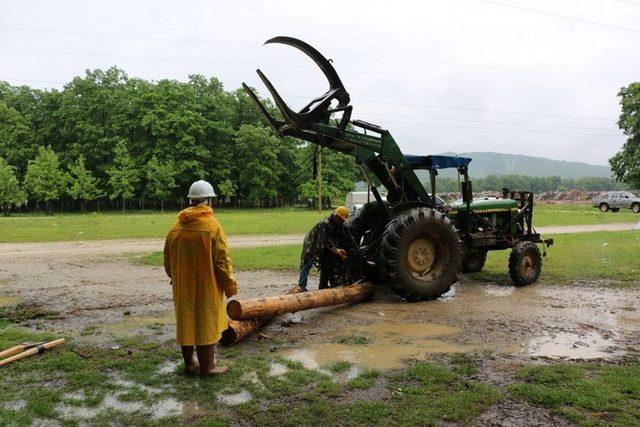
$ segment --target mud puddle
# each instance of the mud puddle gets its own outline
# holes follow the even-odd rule
[[[88,398],[84,391],[80,390],[72,393],[67,393],[62,395],[63,402],[56,405],[56,411],[64,418],[88,420],[101,416],[106,412],[113,411],[128,413],[142,413],[147,414],[154,420],[178,415],[195,416],[204,414],[203,410],[196,404],[192,402],[182,402],[170,397],[156,399],[152,405],[141,402],[119,399],[122,394],[135,389],[140,389],[157,396],[165,391],[163,389],[155,388],[117,377],[112,377],[112,383],[122,388],[122,391],[108,395],[97,405],[84,405]]]
[[[312,344],[306,348],[284,351],[283,356],[289,360],[301,362],[306,368],[317,370],[334,362],[343,360],[350,362],[356,366],[381,370],[389,370],[401,368],[411,359],[424,359],[431,354],[468,352],[479,349],[478,346],[471,346],[459,344],[449,338],[462,332],[462,330],[445,325],[432,323],[408,323],[388,321],[377,322],[377,323],[350,328],[332,336],[325,336],[326,342]]]
[[[251,393],[245,390],[232,394],[220,395],[216,398],[219,402],[230,406],[234,406],[249,402],[253,397]]]
[[[170,324],[175,324],[175,316],[173,310],[168,310],[155,315],[143,316],[136,316],[130,315],[124,316],[123,320],[119,322],[106,324],[101,327],[102,330],[116,337],[129,336],[143,329],[149,329],[160,328]]]
[[[0,308],[5,307],[14,306],[21,302],[21,298],[20,297],[8,296],[1,296],[0,294]]]
[[[416,303],[403,303],[392,295],[379,292],[372,301],[323,311],[315,316],[310,316],[291,328],[288,337],[293,347],[280,352],[284,357],[301,362],[310,369],[320,369],[338,360],[346,360],[357,366],[385,370],[401,368],[411,359],[424,360],[439,354],[466,352],[486,352],[498,357],[525,359],[540,357],[587,360],[601,358],[609,359],[636,353],[640,345],[640,313],[634,308],[640,305],[640,290],[636,288],[618,288],[587,284],[581,286],[540,284],[519,288],[499,283],[480,283],[465,279],[454,285],[449,292],[436,300]]]
[[[532,339],[529,343],[528,350],[528,354],[532,356],[542,356],[551,358],[576,359],[586,360],[591,359],[610,358],[621,353],[616,350],[612,342],[599,333],[593,332],[581,333],[561,332],[551,333]]]

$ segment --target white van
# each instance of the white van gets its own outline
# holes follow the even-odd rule
[[[362,191],[355,191],[347,193],[345,206],[348,208],[350,215],[360,208],[365,204],[371,201],[375,201],[375,198],[372,192]],[[386,194],[381,194],[381,198],[386,202]]]

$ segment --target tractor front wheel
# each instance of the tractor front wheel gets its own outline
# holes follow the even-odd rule
[[[454,225],[447,216],[438,211],[428,208],[413,208],[399,215],[388,224],[383,235],[378,258],[382,278],[395,292],[409,301],[416,301],[436,298],[447,292],[456,280],[460,269],[461,255],[460,239]]]
[[[487,255],[487,249],[465,248],[464,252],[464,256],[462,262],[462,271],[466,273],[473,273],[478,272],[482,270],[486,261]]]
[[[509,273],[513,283],[517,286],[525,286],[534,283],[538,278],[540,274],[542,265],[542,258],[539,249],[535,243],[526,241],[521,241],[513,248],[509,257]]]

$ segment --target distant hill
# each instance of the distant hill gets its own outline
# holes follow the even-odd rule
[[[554,160],[548,158],[489,152],[476,152],[456,153],[448,152],[444,155],[457,155],[463,157],[469,157],[473,159],[470,165],[470,175],[474,178],[482,178],[492,174],[499,175],[506,175],[515,174],[531,176],[559,176],[563,178],[600,177],[611,178],[611,169],[607,166],[589,164],[585,163]],[[440,176],[456,177],[455,170],[444,172]]]

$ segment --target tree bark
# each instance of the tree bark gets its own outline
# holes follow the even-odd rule
[[[222,345],[230,345],[241,341],[254,333],[261,327],[272,319],[275,316],[267,316],[261,318],[242,320],[233,320],[229,321],[228,328],[222,332],[222,336],[219,342]],[[300,292],[300,287],[296,285],[283,293],[283,295],[294,294]]]
[[[227,305],[227,313],[232,320],[243,320],[274,316],[285,313],[291,313],[308,309],[348,303],[359,302],[373,295],[374,291],[374,285],[368,282],[346,286],[286,295],[256,299],[230,301]]]

